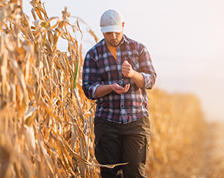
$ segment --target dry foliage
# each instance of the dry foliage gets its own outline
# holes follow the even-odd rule
[[[199,101],[194,95],[188,94],[169,94],[164,91],[157,89],[153,89],[153,91],[149,93],[149,111],[151,115],[152,128],[151,129],[152,133],[150,149],[150,158],[147,167],[147,172],[149,177],[158,178],[189,178],[198,173],[200,167],[202,156],[204,135],[205,129],[205,124]]]
[[[74,37],[77,32],[82,35],[78,19],[75,26],[69,22],[70,13],[65,9],[62,13],[62,19],[55,17],[49,18],[43,4],[38,0],[34,0],[30,2],[33,7],[32,12],[35,21],[33,27],[27,17],[23,12],[21,6],[21,1],[18,0],[0,1],[0,74],[0,163],[0,177],[93,177],[97,177],[98,171],[93,150],[93,111],[94,103],[86,99],[80,85],[81,71],[78,66],[82,66],[83,61],[81,52],[82,46]],[[57,45],[59,38],[67,39],[68,49],[68,53],[59,51]],[[97,39],[92,31],[89,32]],[[68,28],[72,29],[71,34]]]
[[[214,122],[214,123],[207,124],[207,128],[208,132],[206,134],[207,140],[205,143],[205,147],[206,153],[204,157],[204,162],[203,166],[204,168],[202,172],[202,176],[203,174],[207,176],[203,176],[209,178],[224,178],[224,132],[224,123],[219,123]]]

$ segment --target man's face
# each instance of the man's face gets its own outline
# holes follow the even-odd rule
[[[118,33],[119,32],[109,32],[103,33],[103,35],[107,44],[108,45],[113,47],[117,47],[121,41],[123,36],[123,29],[122,27],[122,31]]]

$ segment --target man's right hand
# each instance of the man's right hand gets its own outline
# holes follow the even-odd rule
[[[121,94],[125,93],[129,90],[130,86],[130,84],[126,84],[125,87],[122,87],[116,83],[114,83],[113,85],[112,83],[112,88],[116,93]]]
[[[104,96],[113,91],[117,92],[115,93],[121,94],[125,93],[129,90],[130,86],[130,84],[126,84],[125,87],[122,87],[116,83],[109,85],[100,85],[97,87],[95,92],[96,92],[95,94],[97,98],[103,97]]]

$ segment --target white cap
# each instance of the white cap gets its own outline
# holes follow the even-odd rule
[[[101,32],[103,33],[110,32],[120,32],[122,31],[122,27],[123,19],[121,15],[117,12],[114,10],[110,10],[112,9],[105,11],[102,15],[100,19]]]

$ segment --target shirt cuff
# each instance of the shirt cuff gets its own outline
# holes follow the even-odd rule
[[[145,81],[145,85],[143,89],[152,88],[153,84],[152,82],[153,80],[152,81],[153,77],[152,75],[141,72],[141,73],[143,76]]]
[[[92,97],[95,98],[96,96],[96,92],[95,94],[97,87],[101,84],[98,84],[94,86],[92,90]]]

